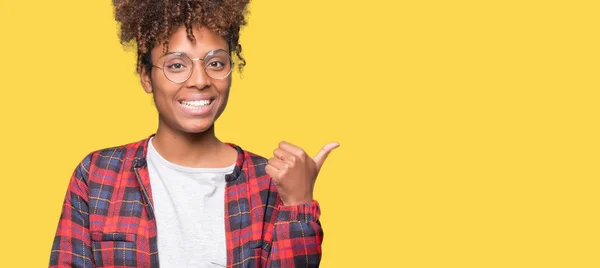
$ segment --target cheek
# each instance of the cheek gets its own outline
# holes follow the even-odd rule
[[[171,92],[177,92],[177,87],[173,88],[173,84],[166,83],[158,79],[153,81],[153,90],[152,94],[155,105],[160,112],[166,112],[169,107],[173,102],[173,94],[175,94]]]
[[[229,89],[230,84],[228,83],[224,83],[221,91],[220,89],[219,92],[221,99],[218,109],[218,113],[217,116],[219,116],[225,109],[227,105],[230,92],[230,87]]]
[[[225,106],[228,100],[230,92],[229,88],[227,88],[221,91],[220,90],[220,94],[222,99],[222,106]]]
[[[152,78],[153,91],[155,95],[160,96],[162,97],[171,95],[175,93],[181,86],[176,84],[171,83],[170,81],[166,79],[162,72],[154,72]]]
[[[220,95],[224,98],[225,98],[229,95],[231,83],[231,80],[227,79],[229,80],[219,80],[213,83],[217,90],[219,94]]]

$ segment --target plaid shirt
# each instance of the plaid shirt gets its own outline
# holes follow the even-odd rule
[[[159,267],[159,257],[157,245],[157,229],[153,211],[153,202],[146,159],[148,138],[138,142],[93,152],[86,156],[74,171],[68,187],[52,248],[49,267]],[[265,173],[266,159],[244,150],[234,144],[228,144],[237,150],[238,156],[233,173],[226,176],[225,205],[225,215],[227,267],[318,267],[320,263],[323,232],[319,221],[320,211],[318,202],[294,206],[284,206],[270,177]]]

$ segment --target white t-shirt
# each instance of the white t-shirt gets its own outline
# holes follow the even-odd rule
[[[193,168],[177,165],[167,161],[156,151],[151,139],[149,143],[147,159],[157,227],[157,239],[160,268],[178,267],[225,267],[227,263],[224,208],[225,180],[225,175],[233,172],[235,163],[225,168]]]

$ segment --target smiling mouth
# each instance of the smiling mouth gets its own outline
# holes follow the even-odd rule
[[[203,108],[211,104],[214,100],[196,100],[194,101],[179,101],[180,104],[185,107],[194,110],[198,110]]]

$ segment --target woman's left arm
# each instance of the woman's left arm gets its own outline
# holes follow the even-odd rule
[[[274,150],[274,156],[270,159],[264,171],[271,177],[272,181],[270,189],[276,200],[273,205],[274,210],[272,215],[274,215],[272,247],[265,267],[319,267],[322,253],[323,230],[319,218],[321,213],[319,203],[313,199],[313,191],[317,176],[325,160],[330,152],[339,146],[338,142],[326,145],[314,158],[309,157],[301,148],[285,142],[281,142],[278,148]]]

